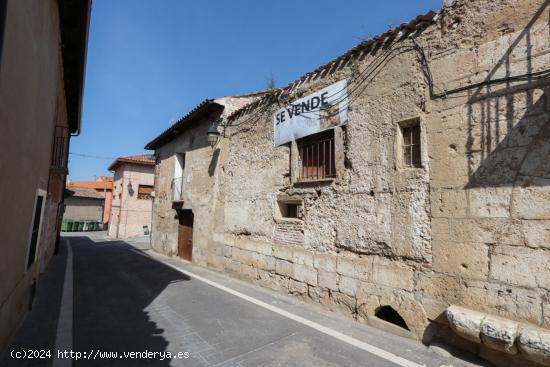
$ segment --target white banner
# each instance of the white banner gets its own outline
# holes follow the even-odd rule
[[[324,130],[347,124],[348,95],[347,97],[347,80],[342,80],[294,102],[284,107],[277,111],[274,117],[274,145],[278,146],[303,137],[317,133]]]

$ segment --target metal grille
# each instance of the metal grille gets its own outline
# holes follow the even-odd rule
[[[55,130],[55,134],[53,148],[51,166],[58,168],[66,168],[67,166],[68,128],[60,126],[56,126]]]
[[[402,128],[403,140],[403,154],[404,164],[406,167],[417,168],[421,167],[421,157],[420,130],[420,126],[416,126],[406,127]]]
[[[172,181],[172,201],[183,201],[183,177],[177,177],[179,178],[174,178]]]
[[[299,156],[300,160],[299,181],[312,181],[336,177],[336,173],[334,161],[334,131],[330,130],[298,141]]]

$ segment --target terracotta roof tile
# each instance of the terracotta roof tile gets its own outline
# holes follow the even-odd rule
[[[93,188],[79,187],[71,187],[65,191],[69,191],[69,196],[72,197],[77,197],[95,199],[104,199],[104,196],[102,192],[98,192],[97,190]]]
[[[118,157],[108,168],[108,170],[113,171],[117,169],[121,165],[125,163],[141,165],[150,166],[155,166],[155,159],[154,155],[150,154],[138,154],[136,155],[130,155]]]

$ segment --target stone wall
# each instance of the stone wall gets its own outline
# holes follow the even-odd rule
[[[273,288],[319,302],[362,321],[376,323],[375,313],[382,305],[392,306],[402,317],[413,335],[427,343],[443,339],[502,365],[529,365],[517,352],[504,357],[501,352],[454,335],[444,314],[449,305],[463,306],[484,313],[544,328],[550,328],[550,245],[550,167],[547,159],[550,148],[550,83],[548,78],[537,78],[536,73],[550,68],[549,19],[550,5],[544,0],[459,0],[442,11],[435,23],[414,32],[415,40],[393,38],[327,67],[295,84],[291,91],[251,108],[231,119],[217,164],[222,174],[216,183],[209,181],[207,192],[189,186],[187,195],[207,195],[218,210],[198,219],[214,223],[217,230],[196,234],[194,252],[200,252],[199,263],[223,270]],[[305,185],[296,182],[293,162],[296,151],[295,144],[273,147],[273,115],[283,105],[345,78],[349,81],[349,123],[335,130],[337,178]],[[413,120],[421,125],[421,168],[406,168],[403,164],[400,130]],[[277,199],[282,195],[303,201],[303,221],[277,218]],[[163,252],[174,254],[176,223],[159,219],[156,237]],[[169,148],[163,148],[156,178],[168,193],[168,182],[161,183],[171,166]],[[205,177],[206,157],[196,157],[204,160],[192,175]],[[166,202],[156,215],[167,217],[173,214]],[[192,133],[185,133],[179,139],[192,139]]]
[[[153,246],[157,251],[170,255],[177,255],[178,245],[178,212],[173,205],[172,194],[172,187],[175,173],[176,157],[177,153],[185,155],[185,162],[183,172],[177,184],[182,184],[183,197],[181,204],[177,209],[190,210],[194,213],[193,243],[193,260],[202,265],[206,266],[208,262],[208,253],[220,254],[224,243],[217,241],[216,233],[224,228],[218,228],[221,222],[219,218],[223,212],[223,204],[219,198],[219,192],[221,187],[218,183],[219,171],[218,162],[221,158],[222,144],[211,147],[207,140],[207,131],[210,125],[218,116],[207,117],[198,121],[183,134],[166,144],[156,151],[157,157],[157,163],[155,171],[155,189],[156,195],[154,203],[153,228]]]

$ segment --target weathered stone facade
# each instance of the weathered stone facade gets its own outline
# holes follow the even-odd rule
[[[219,144],[215,178],[208,175],[211,153],[195,157],[192,180],[208,182],[184,189],[191,205],[199,196],[205,216],[195,217],[194,262],[230,272],[264,285],[320,302],[365,322],[376,323],[375,314],[383,306],[390,306],[400,314],[412,334],[427,343],[437,339],[456,344],[500,365],[527,366],[536,362],[550,365],[549,350],[532,357],[520,343],[523,333],[514,334],[511,347],[503,347],[498,337],[482,342],[494,330],[502,330],[490,323],[491,318],[508,320],[509,324],[541,328],[530,333],[545,341],[550,325],[550,160],[550,75],[549,2],[541,0],[457,0],[433,18],[433,14],[360,45],[343,56],[228,117],[226,135]],[[273,115],[281,106],[345,78],[348,82],[349,106],[347,126],[334,128],[336,177],[332,179],[304,184],[296,179],[297,143],[274,147]],[[484,313],[487,330],[469,338],[456,338],[446,316],[446,309],[453,304]],[[177,222],[167,219],[175,214],[167,200],[155,218],[156,248],[170,255],[177,241]],[[402,128],[414,123],[420,127],[421,164],[415,169],[404,165]],[[282,197],[302,202],[303,218],[282,218],[276,214]],[[156,187],[157,193],[168,192],[169,164],[157,166]],[[196,135],[206,139],[206,129],[198,124],[177,139],[192,141]],[[169,161],[169,148],[162,147],[156,152]]]

